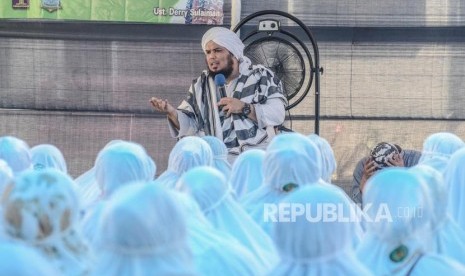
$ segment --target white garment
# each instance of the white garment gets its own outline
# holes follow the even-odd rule
[[[271,239],[248,215],[236,201],[232,198],[230,189],[223,175],[217,170],[213,168],[204,166],[192,169],[185,173],[177,183],[176,189],[189,195],[197,202],[206,217],[212,224],[217,229],[228,233],[234,237],[252,253],[257,261],[262,266],[264,271],[269,271],[278,263],[278,255]]]
[[[110,198],[114,192],[124,186],[129,185],[135,182],[147,182],[153,180],[156,172],[156,166],[154,162],[141,145],[132,142],[122,141],[118,142],[106,147],[100,151],[95,162],[95,181],[89,182],[93,185],[92,190],[98,189],[101,195],[100,200],[104,200]],[[97,221],[100,219],[102,204],[98,200],[87,206],[86,213],[82,222],[82,229],[84,234],[92,245],[95,237]]]
[[[142,146],[133,142],[128,142],[124,141],[113,145],[106,148],[99,153],[95,162],[95,174],[97,182],[102,192],[104,197],[110,197],[112,193],[125,184],[138,181],[149,181],[153,180],[156,174],[156,167],[155,163]]]
[[[102,195],[102,192],[98,186],[95,175],[95,167],[93,167],[87,171],[79,176],[75,180],[77,187],[78,194],[81,200],[81,207],[83,211],[88,209],[97,202]]]
[[[54,168],[59,170],[65,173],[68,173],[67,169],[67,165],[64,157],[62,153],[56,146],[49,144],[41,144],[35,146],[31,148],[32,165],[34,169]]]
[[[14,176],[18,175],[22,172],[26,170],[31,169],[31,153],[28,144],[24,141],[15,137],[9,136],[0,137],[0,159],[5,160],[13,172]]]
[[[433,254],[428,254],[421,257],[418,261],[411,273],[412,276],[437,275],[460,276],[465,275],[465,267],[459,263],[451,259],[445,257],[441,255]]]
[[[155,177],[156,171],[156,164],[141,145],[133,142],[118,140],[113,140],[104,147],[98,154],[93,168],[76,179],[79,187],[79,193],[84,202],[84,207],[87,207],[95,203],[99,197],[107,197],[118,188],[126,183],[136,181],[150,181]]]
[[[370,270],[376,275],[405,275],[412,272],[415,274],[428,271],[428,275],[435,275],[442,270],[443,265],[452,261],[444,257],[440,258],[439,262],[433,261],[431,225],[433,214],[423,209],[431,204],[427,188],[422,179],[412,172],[404,168],[386,168],[371,177],[365,187],[363,197],[364,206],[371,205],[366,211],[366,215],[372,220],[366,223],[366,234],[357,251],[358,258],[365,263]],[[457,267],[449,266],[449,273],[454,273]],[[462,268],[458,265],[460,272]],[[417,265],[421,262],[421,266]]]
[[[213,166],[213,153],[207,142],[198,137],[192,136],[188,137],[185,137],[178,141],[171,151],[169,157],[167,170],[160,175],[157,179],[157,183],[159,183],[165,187],[174,188],[181,175],[188,170],[197,166]]]
[[[203,215],[197,203],[185,194],[177,194],[177,202],[181,205],[187,219],[188,231],[188,242],[194,256],[194,260],[198,275],[215,276],[219,274],[226,276],[247,275],[264,275],[267,273],[257,261],[255,256],[250,252],[237,240],[225,232],[215,229]]]
[[[102,194],[102,192],[98,186],[96,179],[95,172],[95,165],[93,167],[75,179],[78,187],[78,193],[81,199],[82,209],[85,210],[90,206],[96,203]],[[104,146],[102,150],[111,146],[117,143],[124,142],[123,140],[112,140]]]
[[[13,172],[9,166],[4,160],[0,159],[0,195],[3,195],[3,192],[7,185],[10,184],[10,183],[13,178]],[[0,211],[1,209],[2,208],[0,204]],[[0,226],[1,224],[1,219],[0,221]]]
[[[433,215],[432,219],[433,247],[433,251],[439,254],[453,259],[465,266],[465,258],[464,254],[465,250],[465,231],[461,229],[459,225],[453,220],[448,212],[447,207],[449,198],[446,186],[441,173],[430,167],[425,165],[418,165],[411,168],[410,170],[419,176],[424,182],[428,188],[430,198],[432,203],[430,206],[425,206],[424,212],[431,212]]]
[[[459,149],[463,148],[465,144],[461,138],[456,135],[452,133],[444,132],[438,132],[440,133],[435,133],[427,137],[424,142],[420,159],[419,158],[418,164],[422,164],[430,166],[442,173],[443,173],[452,154]]]
[[[170,133],[174,137],[213,135],[224,141],[232,155],[236,155],[244,151],[245,146],[259,147],[268,142],[268,135],[265,128],[269,126],[273,127],[282,124],[285,118],[285,107],[287,100],[283,94],[282,83],[275,78],[273,72],[261,65],[252,65],[250,59],[244,55],[243,51],[245,46],[237,34],[224,27],[212,27],[202,37],[202,49],[206,54],[206,46],[209,42],[213,42],[225,48],[233,54],[238,63],[240,76],[235,90],[241,101],[249,103],[261,103],[254,105],[257,122],[234,115],[227,118],[223,121],[223,127],[220,123],[220,117],[216,103],[216,85],[206,70],[191,86],[189,99],[182,102],[177,111],[177,116],[179,124],[179,129],[175,128],[169,120]],[[223,137],[223,131],[228,125],[235,128],[227,137]],[[239,131],[249,135],[238,136]],[[249,90],[255,91],[252,95]]]
[[[282,124],[285,116],[285,111],[283,107],[283,102],[281,98],[268,98],[265,104],[258,104],[254,105],[256,115],[257,119],[257,124],[259,128],[265,128],[269,126],[274,126]],[[177,115],[180,127],[179,131],[173,126],[168,119],[169,124],[168,124],[171,136],[174,138],[180,138],[188,136],[204,136],[205,134],[203,131],[199,130],[196,121],[192,118],[185,114],[181,111],[177,109]],[[261,144],[257,146],[262,146]]]
[[[460,149],[452,156],[445,171],[445,181],[448,191],[448,203],[447,205],[448,211],[451,216],[465,232],[465,171],[464,167],[465,161],[465,149]]]
[[[276,204],[289,193],[282,189],[289,184],[294,184],[300,186],[319,183],[324,183],[321,179],[321,155],[317,147],[305,135],[294,133],[277,135],[268,146],[263,165],[264,181],[260,188],[244,197],[242,204],[249,215],[270,235],[272,222],[264,219],[265,204]]]
[[[97,229],[99,220],[100,220],[107,201],[106,199],[101,199],[88,206],[81,220],[80,226],[80,230],[82,234],[85,238],[91,248],[94,249],[97,233]]]
[[[330,183],[332,176],[335,171],[337,166],[335,157],[331,146],[327,140],[315,134],[308,135],[308,137],[318,148],[321,154],[322,166],[322,178],[325,182]]]
[[[65,275],[84,275],[90,272],[92,258],[87,246],[83,241],[78,229],[79,209],[78,199],[76,194],[73,180],[67,175],[55,169],[46,169],[42,170],[25,172],[15,179],[11,192],[7,194],[4,202],[5,226],[7,235],[13,239],[20,240],[27,244],[36,248],[59,270]]]
[[[284,185],[288,183],[294,183],[299,185],[303,185],[318,182],[321,178],[321,165],[322,167],[321,154],[316,145],[303,134],[295,133],[287,133],[276,136],[267,147],[263,166],[264,174],[264,181],[275,189],[281,191]],[[298,156],[302,156],[305,161],[301,160],[306,164],[301,164],[300,160]],[[298,159],[292,161],[294,157]]]
[[[143,182],[138,184],[122,187],[114,194],[105,206],[97,230],[98,234],[95,243],[96,250],[98,257],[93,275],[120,275],[124,276],[161,275],[195,275],[191,252],[187,243],[187,233],[185,217],[170,192],[152,183]]]
[[[265,155],[265,151],[260,149],[253,149],[246,151],[239,155],[233,164],[230,178],[229,183],[235,194],[235,197],[239,200],[262,185],[263,179],[263,166],[262,166]]]
[[[280,203],[281,209],[278,205],[276,210],[284,210],[278,212],[285,212],[284,206],[289,206],[288,210],[304,208],[299,212],[280,213],[277,217],[277,221],[274,225],[273,238],[281,256],[281,262],[270,275],[367,275],[371,274],[355,256],[352,244],[355,234],[352,220],[356,218],[351,202],[345,194],[329,185],[312,185],[300,188],[283,199]],[[334,217],[330,219],[325,206],[334,207]]]
[[[273,78],[272,73],[263,67],[252,68],[251,73],[244,76],[250,75],[241,86],[247,85],[248,88],[259,86],[258,81],[266,82],[263,79],[270,79],[268,86],[264,91],[256,90],[255,94],[246,96],[240,100],[248,103],[259,102],[261,97],[266,96],[266,102],[254,105],[257,122],[252,122],[251,119],[242,121],[238,115],[234,122],[235,131],[247,129],[246,124],[250,127],[257,126],[257,132],[254,137],[251,137],[246,140],[239,140],[240,146],[228,147],[229,155],[236,155],[250,148],[263,148],[267,146],[270,138],[266,128],[276,126],[282,124],[285,118],[285,105],[286,100],[282,93],[273,93],[265,96],[264,93],[270,90],[270,86],[280,90],[282,85],[271,82]],[[191,86],[190,93],[196,92],[191,96],[197,98],[197,102],[203,104],[199,106],[200,111],[204,110],[204,104],[210,106],[207,111],[208,114],[194,115],[195,109],[187,101],[183,101],[178,107],[177,116],[179,123],[179,130],[174,127],[172,123],[168,120],[171,137],[180,138],[187,136],[206,136],[205,127],[201,128],[195,116],[203,116],[208,117],[211,124],[211,128],[216,136],[222,139],[222,133],[218,111],[217,111],[215,98],[216,90],[212,77],[208,77],[208,89],[212,99],[208,103],[202,103],[202,95],[199,90],[195,89]],[[198,82],[193,86],[198,87],[203,87],[201,83],[202,77],[199,77]],[[191,113],[191,117],[184,113],[185,112]],[[237,87],[240,91],[244,88]],[[259,77],[263,75],[263,78]]]
[[[4,160],[0,159],[0,199],[8,185],[11,185],[11,183],[13,179],[13,173],[11,169],[8,165]],[[3,215],[0,215],[0,244],[4,238],[5,233],[4,232],[4,220]],[[3,207],[1,203],[0,206],[0,214],[3,214]]]
[[[225,145],[221,140],[214,136],[203,136],[202,139],[207,142],[212,150],[213,156],[213,166],[221,172],[222,172],[226,179],[229,179],[231,174],[231,164],[229,164],[228,159],[228,150]]]
[[[3,275],[26,276],[57,276],[61,274],[44,258],[34,249],[20,244],[18,243],[4,242],[0,244],[0,274]]]

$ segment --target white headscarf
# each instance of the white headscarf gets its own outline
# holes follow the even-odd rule
[[[43,258],[37,251],[32,248],[16,243],[6,242],[4,243],[0,243],[0,274],[3,275],[26,276],[56,276],[61,275],[50,263],[47,259]]]
[[[180,204],[187,219],[188,231],[188,239],[189,245],[193,253],[197,271],[200,275],[215,276],[220,272],[224,276],[247,275],[265,275],[267,271],[263,270],[263,266],[258,263],[255,256],[250,252],[238,241],[227,233],[214,228],[202,213],[197,203],[191,197],[177,192],[176,197],[178,204]]]
[[[95,162],[95,171],[97,183],[102,191],[104,197],[109,197],[116,190],[127,183],[141,181],[150,181],[154,179],[156,172],[156,167],[155,163],[142,146],[133,142],[128,142],[124,141],[113,145],[106,148],[99,153]]]
[[[222,27],[212,27],[203,35],[201,43],[203,51],[205,52],[207,43],[212,41],[221,46],[225,48],[234,55],[234,56],[239,62],[239,70],[241,74],[245,74],[251,64],[250,59],[245,56],[243,52],[245,47],[243,43],[237,34],[226,28]]]
[[[213,168],[204,166],[192,169],[185,173],[177,183],[176,189],[189,195],[194,198],[199,205],[207,219],[218,229],[228,233],[244,245],[250,252],[254,254],[257,260],[263,267],[263,271],[269,271],[277,264],[278,260],[277,253],[270,237],[255,223],[235,200],[231,196],[231,191],[223,175],[217,170]]]
[[[33,169],[55,168],[67,174],[67,165],[64,157],[62,153],[56,146],[49,144],[43,144],[35,146],[31,149],[32,163]]]
[[[174,188],[181,175],[188,170],[197,166],[213,166],[213,153],[208,143],[199,137],[193,136],[187,136],[178,141],[171,151],[169,157],[167,170],[160,175],[157,179],[157,183],[169,188]]]
[[[273,238],[279,250],[281,257],[281,262],[270,275],[371,275],[368,271],[356,257],[352,244],[355,233],[350,217],[354,212],[352,204],[342,191],[338,191],[327,185],[312,185],[300,188],[282,200],[279,204],[288,205],[290,210],[301,208],[305,209],[304,213],[300,215],[289,213],[288,217],[284,214],[283,221],[277,221],[274,225]],[[337,212],[335,219],[325,220],[324,206],[334,207]],[[353,215],[351,219],[357,219]],[[294,220],[291,216],[296,215]],[[289,221],[284,220],[289,217]]]
[[[135,182],[145,182],[153,180],[156,172],[156,166],[154,162],[146,152],[144,148],[140,145],[132,142],[120,141],[102,149],[95,162],[95,174],[96,186],[100,191],[101,199],[107,199],[111,197],[113,193],[123,186],[131,184]],[[97,223],[100,218],[104,203],[97,200],[94,205],[89,206],[82,222],[83,233],[92,245],[95,237]]]
[[[452,155],[452,156],[445,171],[445,182],[448,189],[448,212],[465,232],[465,171],[464,167],[465,161],[465,149],[461,149]]]
[[[443,173],[452,154],[456,151],[464,147],[465,144],[461,138],[456,135],[452,133],[445,132],[441,132],[432,134],[426,138],[423,144],[422,152],[418,164],[424,164],[432,167],[442,173]]]
[[[28,144],[24,141],[15,137],[9,136],[0,137],[0,158],[6,161],[12,170],[14,175],[18,175],[22,172],[31,168],[31,153]]]
[[[141,145],[133,142],[118,140],[113,140],[104,147],[98,154],[93,168],[79,177],[76,181],[79,186],[79,193],[86,203],[86,207],[95,202],[102,196],[108,196],[120,186],[128,182],[139,181],[150,181],[155,177],[156,171],[156,164]]]
[[[246,195],[255,190],[262,185],[263,179],[263,171],[262,166],[265,155],[265,151],[260,149],[252,149],[244,152],[239,155],[235,161],[232,167],[231,177],[229,182],[231,187],[234,191],[237,199],[240,200]]]
[[[291,182],[301,185],[319,182],[321,178],[321,169],[322,165],[321,154],[317,146],[307,137],[299,133],[286,133],[274,137],[267,148],[263,166],[264,174],[264,182],[271,186],[275,189],[281,191],[284,185]],[[299,164],[300,156],[305,160],[305,165]],[[298,159],[291,161],[294,157]]]
[[[451,258],[465,265],[465,260],[464,256],[465,248],[465,231],[461,229],[459,225],[453,220],[447,210],[448,200],[448,193],[441,173],[430,167],[425,165],[418,165],[411,168],[410,170],[420,177],[426,185],[429,191],[428,195],[430,196],[432,205],[428,206],[425,206],[425,212],[430,212],[433,214],[432,221],[433,243],[433,250],[437,253]]]
[[[275,137],[268,146],[266,152],[263,164],[263,172],[264,176],[263,185],[253,192],[244,197],[242,203],[248,214],[270,235],[272,225],[271,221],[264,220],[264,204],[277,203],[289,193],[283,190],[290,184],[294,184],[300,187],[306,185],[320,183],[324,183],[321,179],[321,155],[317,147],[306,136],[296,133],[282,134]]]
[[[322,160],[322,179],[328,183],[331,183],[332,176],[336,169],[336,161],[333,150],[331,146],[327,140],[315,134],[312,134],[307,137],[319,148],[321,154]]]
[[[315,179],[321,178],[322,166],[323,162],[321,153],[319,150],[317,145],[307,137],[299,133],[295,132],[291,132],[275,136],[272,140],[268,145],[266,149],[267,154],[270,154],[271,152],[284,149],[285,150],[292,150],[303,154],[309,157],[312,163],[311,164],[310,170],[306,176],[313,178],[312,182],[316,181]],[[266,173],[264,177],[267,177]]]
[[[83,241],[78,229],[79,217],[79,202],[75,192],[73,180],[67,175],[55,169],[45,169],[45,170],[25,172],[15,179],[14,184],[7,187],[4,198],[5,229],[10,238],[20,240],[39,249],[42,254],[53,263],[56,268],[66,275],[81,275],[89,272],[91,267],[90,261],[91,257],[87,246]]]
[[[207,142],[212,150],[213,156],[213,167],[214,167],[224,174],[225,178],[229,180],[231,173],[231,164],[227,161],[228,155],[228,150],[226,146],[223,141],[222,141],[218,138],[214,136],[203,136],[202,139]]]
[[[97,183],[95,173],[95,165],[93,167],[75,179],[75,181],[78,187],[78,193],[81,199],[82,204],[82,208],[85,210],[86,209],[97,201],[101,195],[101,191]],[[112,140],[104,146],[104,147],[101,151],[117,143],[124,142],[123,140]]]
[[[404,168],[386,168],[377,173],[368,180],[363,196],[364,207],[371,203],[370,208],[365,211],[371,221],[367,223],[366,234],[357,251],[358,256],[375,275],[405,275],[413,272],[413,275],[435,275],[445,267],[445,263],[456,263],[444,257],[438,257],[431,255],[432,249],[432,238],[431,227],[432,215],[425,206],[431,206],[430,197],[426,186],[421,179],[412,172]],[[463,268],[459,265],[449,265],[449,273],[463,273]]]
[[[0,159],[0,200],[2,196],[4,191],[8,184],[10,184],[13,179],[13,173],[11,169],[8,165],[4,160]],[[2,209],[3,207],[1,203],[0,206],[0,244],[4,238],[4,225],[3,213]]]
[[[6,186],[10,183],[13,178],[13,173],[11,169],[8,164],[4,160],[0,159],[0,199]],[[2,208],[0,204],[0,209]],[[1,219],[0,221],[0,226],[1,224]]]
[[[140,183],[120,188],[112,197],[104,208],[97,230],[99,234],[96,240],[96,247],[98,254],[97,264],[92,274],[96,275],[195,275],[191,252],[187,243],[187,233],[185,217],[181,210],[176,203],[170,192],[152,183]]]
[[[307,137],[318,147],[321,157],[321,162],[322,160],[321,169],[321,177],[324,182],[331,185],[332,176],[335,171],[337,166],[336,161],[333,150],[331,146],[328,141],[320,136],[315,134],[312,134]],[[353,247],[357,246],[361,239],[363,235],[363,229],[360,221],[353,221],[353,227],[355,230],[355,235],[353,235]],[[349,202],[353,202],[344,191],[339,189],[339,187],[335,185],[329,186],[340,191],[346,198]],[[361,212],[360,206],[357,205],[352,207],[358,210],[355,212]]]

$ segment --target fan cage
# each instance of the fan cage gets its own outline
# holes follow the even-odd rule
[[[306,96],[310,90],[313,80],[313,61],[308,49],[304,43],[291,33],[281,30],[274,32],[261,32],[255,31],[247,35],[242,41],[252,40],[253,36],[261,35],[261,37],[256,38],[245,47],[244,54],[250,58],[254,64],[261,64],[267,67],[274,72],[283,83],[284,93],[289,103],[286,108],[287,111],[298,105]],[[272,62],[270,65],[270,60],[282,60],[284,57],[279,57],[284,51],[279,51],[280,47],[286,50],[294,57],[295,64],[287,64],[287,69],[278,63]],[[294,73],[295,78],[283,77],[285,71],[288,76],[291,71]],[[265,53],[265,47],[269,52],[271,48],[271,53]],[[269,45],[275,45],[274,48]]]
[[[275,73],[276,76],[282,81],[284,93],[289,101],[294,98],[301,88],[303,84],[306,70],[302,55],[298,51],[296,47],[289,42],[281,38],[275,37],[265,37],[254,41],[245,48],[244,53],[246,56],[250,58],[253,64],[261,64],[265,66]]]

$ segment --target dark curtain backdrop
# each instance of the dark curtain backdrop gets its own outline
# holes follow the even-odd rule
[[[111,139],[132,140],[145,146],[156,162],[159,174],[166,168],[169,152],[176,141],[169,136],[165,118],[153,112],[148,101],[151,96],[164,97],[176,105],[186,95],[188,86],[204,67],[204,57],[200,47],[201,35],[209,26],[199,26],[70,22],[28,22],[0,20],[0,135],[14,135],[25,140],[31,146],[41,143],[53,143],[63,151],[71,174],[76,177],[91,167],[99,150]],[[334,149],[339,166],[333,181],[346,188],[356,162],[374,145],[380,141],[392,141],[406,148],[420,149],[425,136],[438,131],[452,131],[465,139],[465,83],[465,8],[459,0],[449,1],[447,5],[429,1],[378,1],[376,5],[369,1],[300,1],[242,1],[242,14],[247,15],[264,7],[290,12],[307,24],[314,34],[319,44],[321,65],[325,69],[321,81],[321,113],[320,134],[330,142]],[[307,134],[313,133],[314,100],[311,92],[300,105],[291,110],[292,129]],[[226,1],[225,23],[230,22],[230,2]],[[282,19],[283,25],[301,35],[297,27]],[[253,22],[245,28],[254,28]]]

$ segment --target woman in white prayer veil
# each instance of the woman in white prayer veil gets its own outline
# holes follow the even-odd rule
[[[281,262],[270,275],[308,276],[313,275],[372,275],[356,257],[352,244],[354,232],[353,225],[349,220],[356,219],[349,199],[337,190],[328,185],[310,185],[299,189],[285,198],[279,203],[291,210],[287,215],[283,213],[283,221],[277,221],[274,225],[272,235],[281,257]],[[337,216],[326,220],[330,216],[324,212],[330,209],[325,206],[331,207]],[[302,210],[293,214],[292,210]]]
[[[93,205],[89,207],[82,221],[82,227],[83,233],[92,245],[96,234],[95,228],[100,218],[102,210],[106,200],[110,198],[115,191],[123,186],[139,181],[152,181],[156,173],[156,166],[153,160],[149,157],[144,148],[140,145],[132,142],[120,141],[102,149],[95,162],[95,178],[101,193],[100,200]]]
[[[441,173],[443,173],[452,154],[465,146],[465,144],[461,138],[454,134],[446,132],[441,132],[432,134],[426,138],[423,144],[422,152],[418,164],[422,164],[430,166],[437,170]]]
[[[223,141],[222,141],[218,138],[214,136],[203,136],[202,139],[207,142],[212,150],[213,156],[213,167],[214,167],[224,174],[224,175],[227,180],[230,178],[231,172],[231,165],[228,161],[228,150],[226,146]]]
[[[181,175],[190,169],[199,166],[213,166],[213,152],[208,143],[201,138],[194,136],[187,136],[178,141],[171,151],[169,157],[167,170],[160,175],[157,179],[157,183],[159,183],[165,187],[174,188]]]
[[[445,172],[445,181],[448,192],[448,202],[447,209],[453,220],[455,220],[464,232],[465,230],[465,163],[465,149],[461,149],[452,155]]]
[[[17,243],[6,242],[4,243],[0,243],[0,275],[29,276],[57,276],[61,274],[44,258],[34,249]]]
[[[327,140],[315,134],[312,134],[307,137],[318,147],[321,154],[322,162],[322,178],[326,183],[331,183],[332,176],[336,169],[336,161],[333,150],[331,146]]]
[[[97,201],[101,195],[101,191],[98,186],[95,174],[95,164],[91,169],[82,174],[74,180],[78,187],[78,193],[80,196],[83,210],[85,210]],[[118,140],[113,140],[107,143],[104,147],[100,152],[109,147],[113,145],[125,141],[116,139]]]
[[[230,189],[224,177],[219,171],[214,168],[204,166],[191,169],[183,175],[176,185],[176,189],[180,191],[188,194],[195,199],[207,219],[218,229],[228,233],[235,238],[247,248],[250,252],[254,254],[257,261],[262,265],[264,270],[270,270],[278,263],[278,255],[271,239],[248,215],[236,201],[232,198]]]
[[[31,148],[31,156],[33,169],[37,170],[47,168],[54,168],[59,170],[67,174],[67,165],[64,157],[62,153],[56,146],[49,144],[41,144],[35,146]]]
[[[294,133],[282,134],[275,137],[268,146],[265,156],[263,167],[264,180],[262,185],[256,190],[244,197],[242,204],[249,215],[264,229],[266,233],[270,234],[273,221],[273,217],[268,217],[267,207],[277,203],[289,193],[300,186],[320,183],[324,183],[321,179],[321,156],[317,147],[308,138],[301,134]]]
[[[331,184],[332,175],[333,175],[337,167],[336,160],[333,150],[331,146],[327,140],[315,134],[310,134],[308,137],[318,148],[321,155],[322,164],[321,169],[321,176],[324,182]],[[360,227],[358,236],[361,237],[363,231]],[[343,190],[339,189],[345,197],[347,195]],[[338,190],[339,187],[334,185],[330,185]],[[359,205],[357,212],[361,212]],[[351,203],[353,201],[349,198],[348,198]],[[358,239],[354,242],[358,243]]]
[[[465,265],[465,231],[461,229],[459,225],[453,220],[447,210],[448,200],[448,193],[442,174],[428,166],[422,165],[418,165],[411,168],[410,170],[423,179],[428,188],[432,204],[429,206],[425,206],[425,212],[432,212],[433,247],[434,252],[451,258]]]
[[[426,185],[421,178],[405,168],[387,168],[377,173],[368,180],[363,195],[363,204],[369,204],[371,208],[366,208],[366,233],[357,250],[357,257],[376,275],[465,275],[465,268],[451,259],[432,253],[432,235],[431,231],[432,213],[425,211],[431,203]]]
[[[22,172],[32,168],[31,157],[31,153],[28,144],[24,141],[15,137],[9,136],[0,137],[0,159],[5,160],[13,172],[14,176],[18,175]]]
[[[321,169],[322,169],[321,174],[322,179],[328,184],[332,184],[331,183],[332,176],[335,171],[337,166],[336,161],[333,150],[331,146],[327,140],[315,134],[310,134],[308,137],[318,148],[321,155],[322,164]],[[363,229],[359,219],[358,221],[353,221],[356,233],[353,237],[353,243],[354,247],[358,245],[363,235]],[[361,214],[362,210],[361,210],[359,205],[355,205],[353,202],[342,189],[335,185],[329,185],[339,191],[343,196],[347,197],[347,200],[352,204],[352,208],[354,208],[354,211]]]
[[[13,178],[13,172],[9,166],[4,160],[0,159],[0,199],[6,186],[10,183]],[[0,204],[0,210],[2,208]],[[0,221],[0,226],[1,224],[1,219]]]
[[[112,197],[104,208],[99,224],[95,250],[99,253],[93,275],[119,276],[166,275],[195,275],[192,255],[187,243],[187,232],[184,214],[178,206],[170,192],[161,187],[146,182],[144,183],[136,183],[120,188]]]
[[[185,194],[180,193],[176,193],[176,202],[181,205],[183,211],[187,219],[188,233],[188,242],[194,256],[194,260],[197,272],[201,275],[210,276],[222,275],[225,276],[248,275],[266,275],[267,271],[263,269],[263,266],[258,263],[255,256],[242,245],[239,241],[228,234],[213,227],[203,214],[195,200]]]
[[[4,160],[0,159],[0,198],[1,200],[4,191],[8,184],[10,184],[13,179],[13,173],[11,169],[8,165]],[[0,206],[0,245],[5,237],[4,236],[4,228],[3,213],[2,209],[3,207],[1,203]]]
[[[87,275],[91,268],[91,255],[79,232],[78,226],[79,220],[79,206],[73,180],[67,175],[55,169],[45,169],[38,171],[30,171],[22,173],[19,177],[15,178],[14,182],[7,187],[3,197],[5,228],[6,234],[14,241],[23,242],[38,249],[53,265],[65,275]]]
[[[252,149],[244,152],[239,155],[235,161],[232,167],[231,178],[230,176],[229,183],[234,191],[236,199],[240,200],[246,195],[255,190],[262,184],[263,180],[263,162],[265,155],[265,151],[260,149]]]

